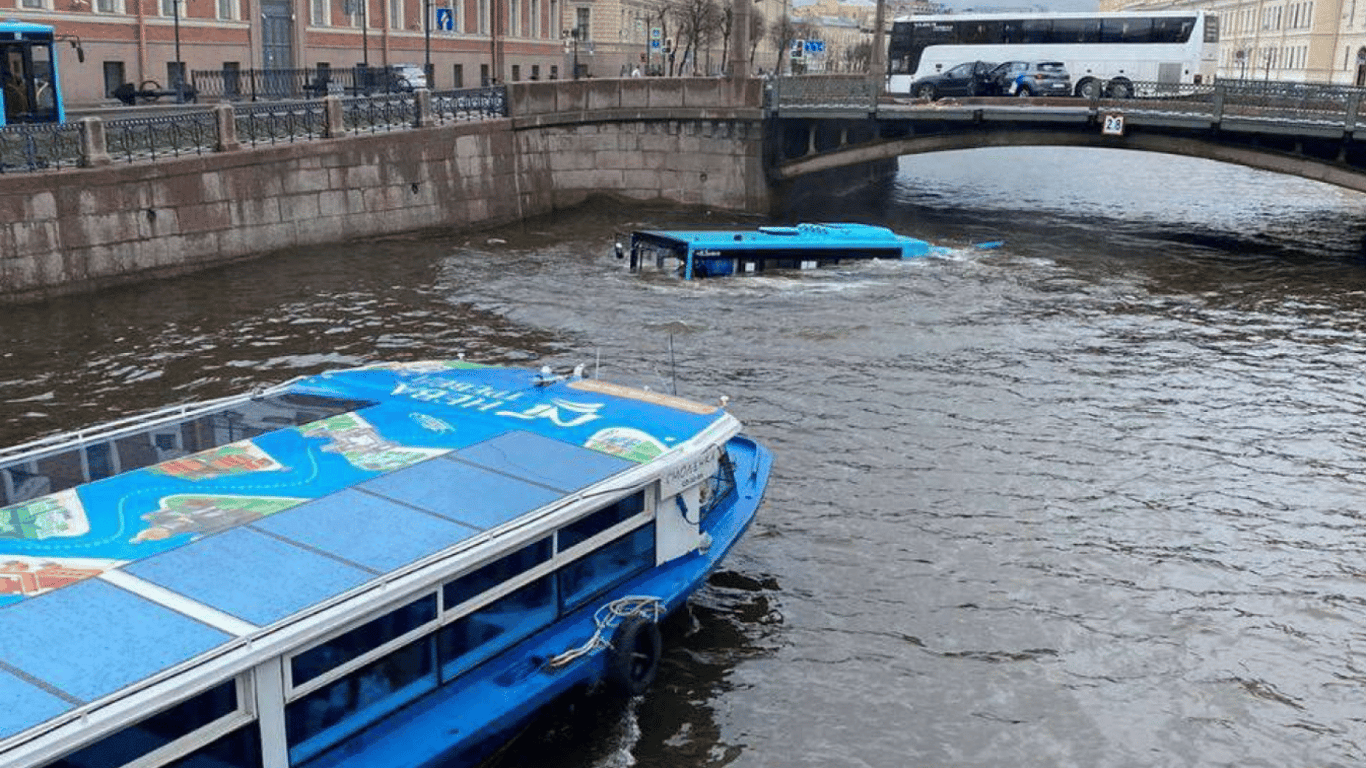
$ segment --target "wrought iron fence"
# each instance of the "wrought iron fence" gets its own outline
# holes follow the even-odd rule
[[[767,100],[785,107],[872,109],[876,102],[879,84],[876,79],[864,74],[850,75],[809,75],[777,78],[771,81]]]
[[[297,141],[323,138],[328,135],[327,117],[324,102],[314,100],[237,106],[233,110],[238,140],[250,146],[265,144],[292,143]]]
[[[416,106],[416,100],[411,97],[389,96],[385,97],[342,98],[343,126],[346,132],[353,133],[388,131],[416,126],[419,118]]]
[[[81,149],[84,128],[79,124],[42,124],[38,125],[20,124],[0,129],[0,173],[27,172],[75,167],[81,163],[82,157]]]
[[[293,99],[233,105],[236,139],[249,147],[313,140],[346,133],[358,134],[411,129],[422,124],[422,100],[410,92],[340,99],[342,123],[331,127],[325,100]],[[133,163],[216,151],[223,143],[215,113],[202,107],[186,107],[171,114],[103,120],[106,152],[112,161]],[[81,166],[88,161],[82,154],[82,123],[59,125],[17,125],[0,127],[0,173],[27,172]],[[507,93],[504,85],[433,93],[430,97],[432,121],[438,124],[505,117],[508,113]]]
[[[351,68],[274,69],[245,69],[196,70],[191,73],[191,84],[200,99],[237,100],[259,101],[298,98],[317,98],[328,95],[351,96],[410,92],[426,83],[413,83],[402,68],[385,66],[374,67],[358,66]]]
[[[506,89],[502,87],[485,87],[485,88],[438,92],[433,92],[431,98],[431,107],[434,119],[438,123],[468,121],[504,117],[508,114]]]
[[[211,112],[197,111],[177,115],[113,120],[106,122],[106,145],[108,154],[112,159],[130,162],[213,152],[219,144],[218,123]]]

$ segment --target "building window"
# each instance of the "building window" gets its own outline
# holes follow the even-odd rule
[[[464,87],[463,68],[463,64],[453,64],[453,87],[457,89]]]
[[[113,14],[122,12],[121,3],[119,0],[96,0],[96,12]]]
[[[403,29],[405,21],[404,18],[404,5],[403,0],[390,0],[389,5],[389,23],[391,29]]]
[[[105,61],[102,66],[104,78],[104,95],[111,98],[114,90],[126,82],[125,66],[123,61]]]
[[[327,26],[329,22],[328,17],[330,6],[330,0],[310,0],[310,17],[311,23],[315,26]]]
[[[44,7],[42,0],[22,0],[22,7],[27,8],[38,8],[40,9]]]
[[[231,20],[236,18],[235,7],[235,0],[218,0],[217,7],[217,18],[224,20]]]
[[[576,9],[576,27],[578,39],[583,40],[591,39],[590,30],[590,8],[581,7]]]

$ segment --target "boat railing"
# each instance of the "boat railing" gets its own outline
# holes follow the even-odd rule
[[[0,450],[0,468],[31,461],[44,454],[104,442],[145,431],[149,428],[207,413],[231,404],[249,401],[275,390],[286,387],[300,379],[296,378],[288,382],[265,389],[216,399],[170,406],[150,412],[119,418],[93,428],[59,433],[39,438]]]

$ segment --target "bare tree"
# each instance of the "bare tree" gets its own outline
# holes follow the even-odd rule
[[[789,18],[785,16],[770,24],[768,31],[769,38],[777,50],[777,59],[773,70],[775,75],[781,75],[783,71],[783,62],[788,57],[790,42],[795,39],[794,26]]]
[[[768,25],[764,15],[756,8],[751,9],[749,18],[750,22],[749,39],[750,47],[748,58],[749,68],[753,69],[758,46],[768,32]]]
[[[678,40],[687,40],[684,52],[684,60],[690,60],[690,72],[697,75],[699,53],[714,42],[720,30],[722,11],[716,0],[679,0],[673,9],[673,19],[678,32]]]

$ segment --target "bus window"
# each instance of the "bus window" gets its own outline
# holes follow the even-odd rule
[[[14,21],[0,21],[0,94],[4,104],[2,125],[13,123],[39,123],[64,122],[64,117],[55,49],[57,38],[53,27]],[[79,59],[83,61],[84,53],[73,40]]]
[[[7,45],[2,48],[3,55],[0,59],[0,87],[3,87],[5,116],[8,123],[23,122],[30,111],[29,89],[25,72],[22,47]]]
[[[1053,20],[1043,19],[1030,19],[1020,22],[1021,34],[1020,42],[1030,44],[1037,44],[1050,42]]]
[[[1194,25],[1194,18],[1154,18],[1150,41],[1158,43],[1179,43],[1186,42],[1189,38]]]

